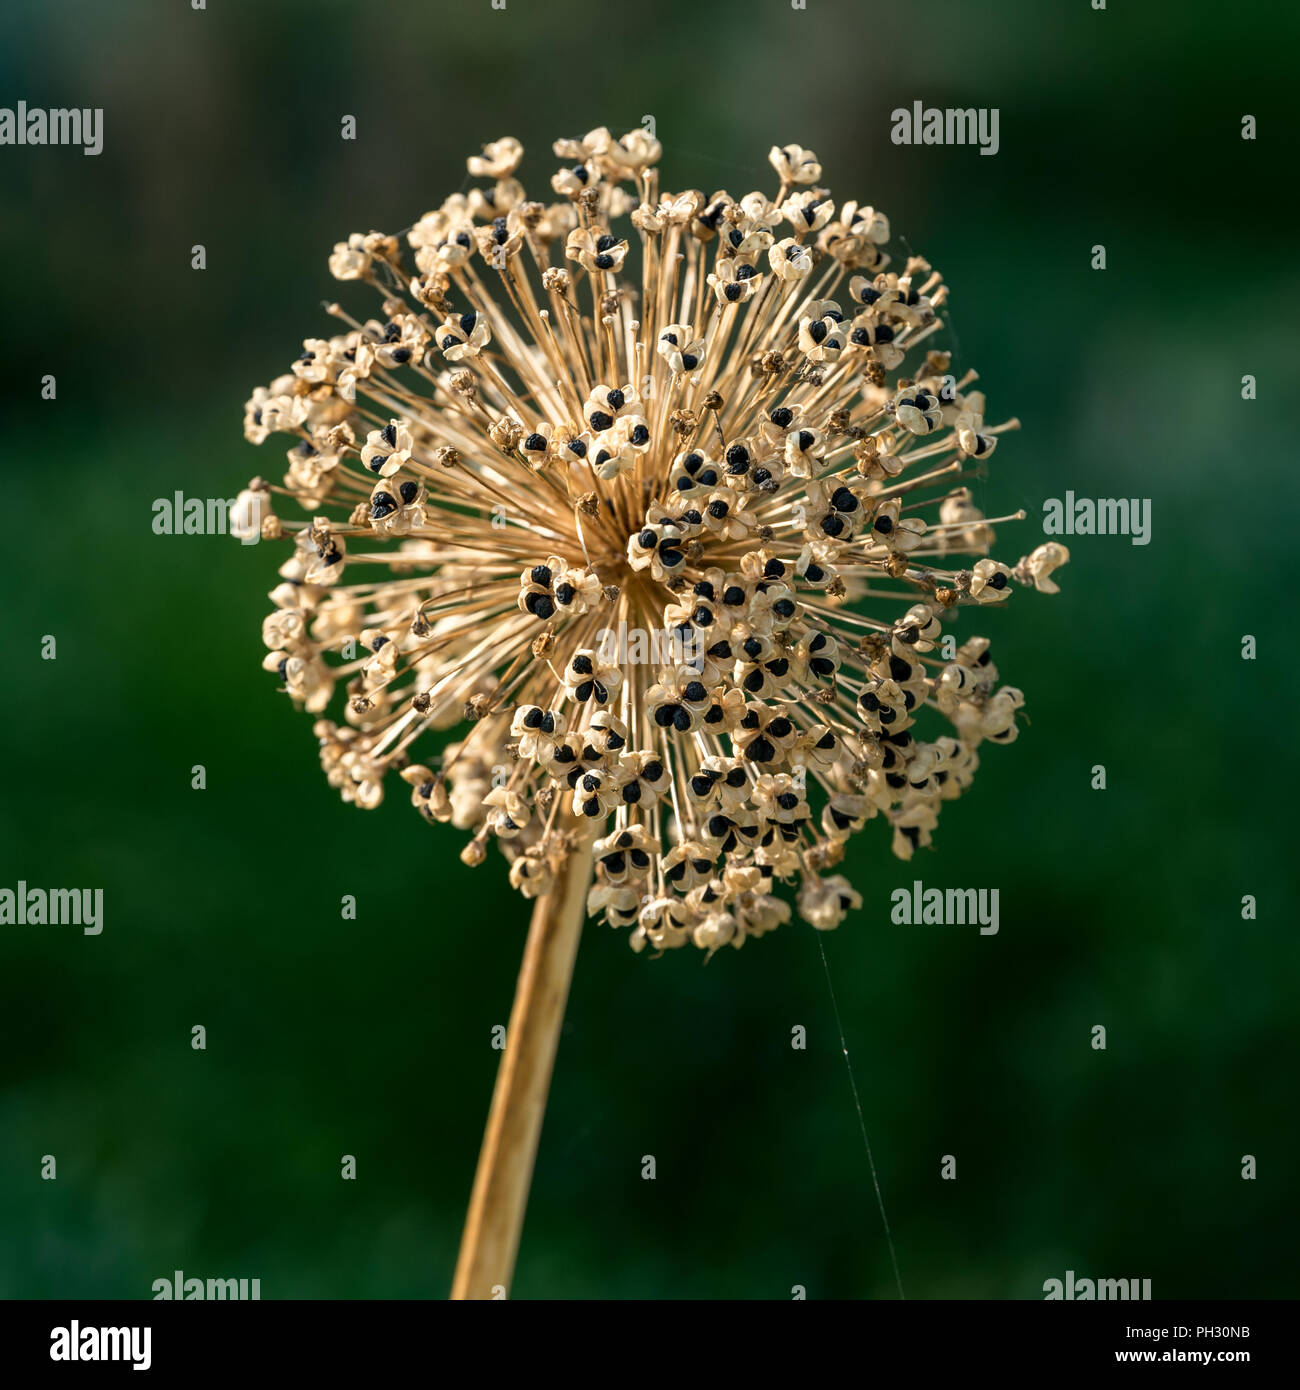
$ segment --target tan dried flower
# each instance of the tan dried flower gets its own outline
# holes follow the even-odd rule
[[[329,269],[380,292],[380,313],[361,319],[331,305],[345,332],[307,340],[299,361],[246,404],[246,437],[293,436],[283,488],[258,487],[248,524],[291,545],[264,629],[266,660],[296,704],[319,717],[337,700],[341,717],[315,721],[326,778],[348,802],[373,809],[396,771],[422,817],[472,831],[463,859],[478,864],[493,839],[511,862],[510,882],[529,898],[547,891],[578,839],[595,845],[590,910],[631,931],[635,948],[738,946],[789,919],[783,884],[813,927],[833,928],[861,899],[837,866],[847,840],[877,817],[889,822],[897,855],[929,844],[941,806],[970,786],[982,743],[1014,740],[1022,694],[1000,685],[984,639],[944,640],[942,626],[957,607],[1004,602],[1017,584],[1051,593],[1067,550],[1053,541],[1008,567],[986,555],[993,531],[964,486],[1012,423],[985,426],[985,398],[931,349],[947,287],[918,256],[890,271],[888,220],[869,205],[833,202],[816,155],[793,144],[772,149],[773,194],[661,193],[653,137],[600,130],[557,143],[556,201],[529,203],[515,176],[524,151],[511,137],[486,144],[468,167],[492,186],[451,196],[408,234],[414,274],[395,238],[372,232],[337,243]],[[301,520],[270,514],[271,492],[300,504]],[[463,736],[438,752],[436,735],[469,720]]]

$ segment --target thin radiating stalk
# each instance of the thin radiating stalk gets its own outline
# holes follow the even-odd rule
[[[453,1300],[488,1299],[508,1294],[514,1269],[554,1062],[584,918],[592,868],[590,844],[572,848],[551,892],[539,898],[533,912],[508,1028],[507,1041],[497,1077],[467,1215],[451,1295]]]

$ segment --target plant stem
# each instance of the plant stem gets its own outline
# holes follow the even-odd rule
[[[551,891],[537,900],[531,922],[474,1182],[451,1293],[453,1300],[491,1299],[510,1289],[556,1051],[582,928],[591,873],[590,843],[571,849]]]

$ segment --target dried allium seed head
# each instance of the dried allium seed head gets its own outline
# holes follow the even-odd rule
[[[331,304],[347,332],[305,341],[302,356],[246,404],[246,437],[292,436],[282,495],[302,506],[300,521],[272,514],[265,483],[251,489],[263,537],[292,542],[264,629],[266,661],[296,704],[320,716],[339,695],[344,722],[315,720],[323,771],[345,800],[372,809],[396,771],[422,817],[473,832],[461,858],[477,865],[494,838],[511,863],[510,882],[528,897],[547,891],[576,837],[592,841],[596,868],[589,906],[643,947],[740,945],[790,918],[778,888],[793,884],[800,913],[819,930],[835,926],[861,899],[836,867],[851,836],[876,817],[889,822],[897,856],[929,845],[940,808],[971,784],[982,743],[1014,741],[1022,695],[1000,685],[984,638],[944,639],[941,625],[952,608],[1005,601],[1016,583],[1050,593],[1067,550],[1053,541],[1008,566],[987,556],[993,530],[959,481],[982,467],[1003,428],[984,424],[985,399],[931,342],[947,289],[921,258],[890,270],[888,220],[869,206],[833,203],[815,155],[795,145],[772,148],[776,195],[658,194],[657,141],[601,131],[557,143],[556,201],[529,203],[515,175],[524,151],[513,138],[488,143],[469,169],[496,184],[449,197],[410,229],[408,259],[393,237],[357,234],[334,247],[331,272],[379,290],[380,316],[360,319]],[[438,750],[437,734],[456,728],[460,739]]]

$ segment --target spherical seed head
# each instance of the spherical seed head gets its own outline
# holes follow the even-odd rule
[[[516,175],[524,149],[511,137],[491,142],[468,165],[488,185],[452,195],[398,239],[360,232],[334,247],[331,272],[379,291],[379,316],[328,306],[346,331],[306,341],[300,358],[245,405],[246,437],[290,436],[283,488],[254,484],[261,537],[290,544],[263,628],[266,669],[315,717],[314,729],[326,778],[346,801],[373,810],[396,773],[421,817],[471,833],[461,859],[475,866],[495,839],[525,897],[547,892],[576,841],[591,841],[596,871],[588,909],[630,932],[634,948],[737,946],[789,920],[786,888],[813,927],[832,928],[861,900],[838,867],[848,840],[874,818],[888,823],[898,857],[930,844],[941,806],[970,786],[983,744],[1014,741],[1024,696],[999,682],[985,638],[948,639],[941,627],[953,608],[1004,602],[1017,585],[1051,593],[1068,551],[1053,541],[1008,567],[988,555],[994,531],[959,480],[982,468],[1003,427],[984,425],[985,399],[933,344],[947,289],[921,257],[890,270],[888,221],[870,206],[832,201],[815,154],[794,144],[772,148],[773,194],[658,194],[658,144],[639,130],[617,140],[605,129],[556,143],[555,199],[529,202]],[[301,507],[300,520],[270,511],[274,493]]]

